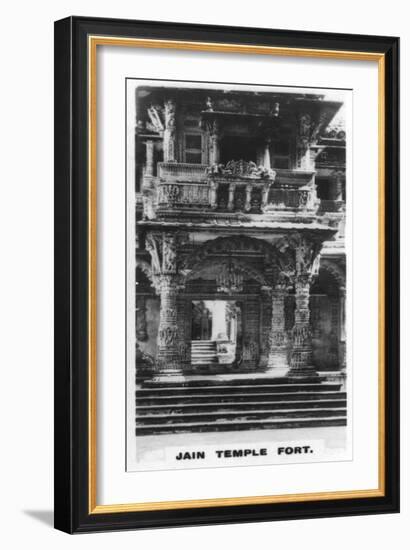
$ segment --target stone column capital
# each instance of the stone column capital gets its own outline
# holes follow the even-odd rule
[[[299,289],[308,288],[308,290],[311,285],[313,280],[313,274],[310,272],[305,271],[307,272],[300,273],[296,275],[295,274],[294,281],[295,289]]]
[[[282,294],[286,295],[290,286],[290,279],[288,275],[284,273],[280,273],[278,278],[275,282],[273,286],[273,291],[277,294]]]
[[[272,292],[272,287],[267,285],[263,285],[262,287],[261,285],[261,292],[265,294],[270,295]]]

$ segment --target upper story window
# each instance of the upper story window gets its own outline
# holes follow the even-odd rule
[[[184,161],[187,163],[202,164],[203,144],[203,138],[202,134],[198,133],[184,133]]]
[[[284,140],[273,142],[271,148],[271,165],[273,168],[286,169],[290,168],[290,149],[289,142]]]

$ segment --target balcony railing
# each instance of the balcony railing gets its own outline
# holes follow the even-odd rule
[[[241,166],[241,171],[221,169],[213,170],[204,165],[173,163],[158,163],[158,176],[152,186],[149,201],[156,216],[166,212],[191,210],[212,211],[220,213],[234,213],[267,214],[280,211],[301,212],[316,212],[318,208],[313,172],[292,171],[290,170],[264,171],[260,169],[245,170]]]
[[[320,202],[320,211],[323,212],[333,212],[331,213],[343,212],[345,208],[345,202],[340,200],[326,200],[322,199]]]
[[[189,163],[161,162],[163,163],[158,163],[157,168],[158,177],[162,180],[169,182],[170,181],[175,181],[180,182],[184,181],[193,182],[206,180],[208,168],[207,165]]]
[[[165,182],[160,182],[158,186],[158,206],[161,208],[169,208],[173,209],[178,208],[211,208],[211,191],[210,186],[206,183],[180,183],[175,182],[171,183]]]

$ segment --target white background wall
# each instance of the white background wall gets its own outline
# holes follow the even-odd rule
[[[34,2],[14,0],[3,4],[1,15],[0,158],[0,356],[1,373],[0,394],[0,544],[6,549],[21,547],[83,548],[98,544],[100,549],[120,545],[124,548],[208,549],[262,547],[271,548],[340,549],[365,547],[374,550],[408,548],[410,512],[409,472],[410,468],[409,343],[409,248],[410,216],[402,218],[402,288],[402,386],[403,390],[402,419],[402,514],[393,515],[177,529],[70,537],[52,529],[52,421],[53,285],[52,280],[53,258],[53,21],[69,15],[79,15],[217,24],[400,36],[402,40],[401,80],[402,84],[402,211],[409,209],[409,169],[406,153],[409,149],[409,97],[410,35],[406,2],[399,0],[363,2],[348,0],[341,2],[294,0],[275,2],[271,0],[253,0],[249,3],[217,0],[136,2],[131,0],[73,0],[69,2],[38,0]]]

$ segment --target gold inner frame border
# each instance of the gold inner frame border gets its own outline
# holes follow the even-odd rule
[[[131,38],[88,35],[88,195],[89,212],[88,233],[88,341],[89,345],[88,360],[88,380],[89,384],[88,401],[88,514],[99,514],[215,507],[315,501],[381,497],[385,495],[385,234],[384,230],[385,224],[385,55],[381,53],[263,46],[234,44]],[[294,57],[328,58],[342,60],[374,61],[378,63],[378,270],[378,295],[379,299],[378,338],[379,359],[378,364],[378,431],[379,435],[378,456],[378,489],[293,494],[188,500],[97,505],[97,387],[96,383],[97,371],[97,351],[96,336],[97,310],[96,297],[97,235],[96,226],[97,220],[96,203],[97,181],[97,136],[96,119],[97,107],[97,46],[113,46],[164,49],[172,49],[226,53],[242,53]]]

